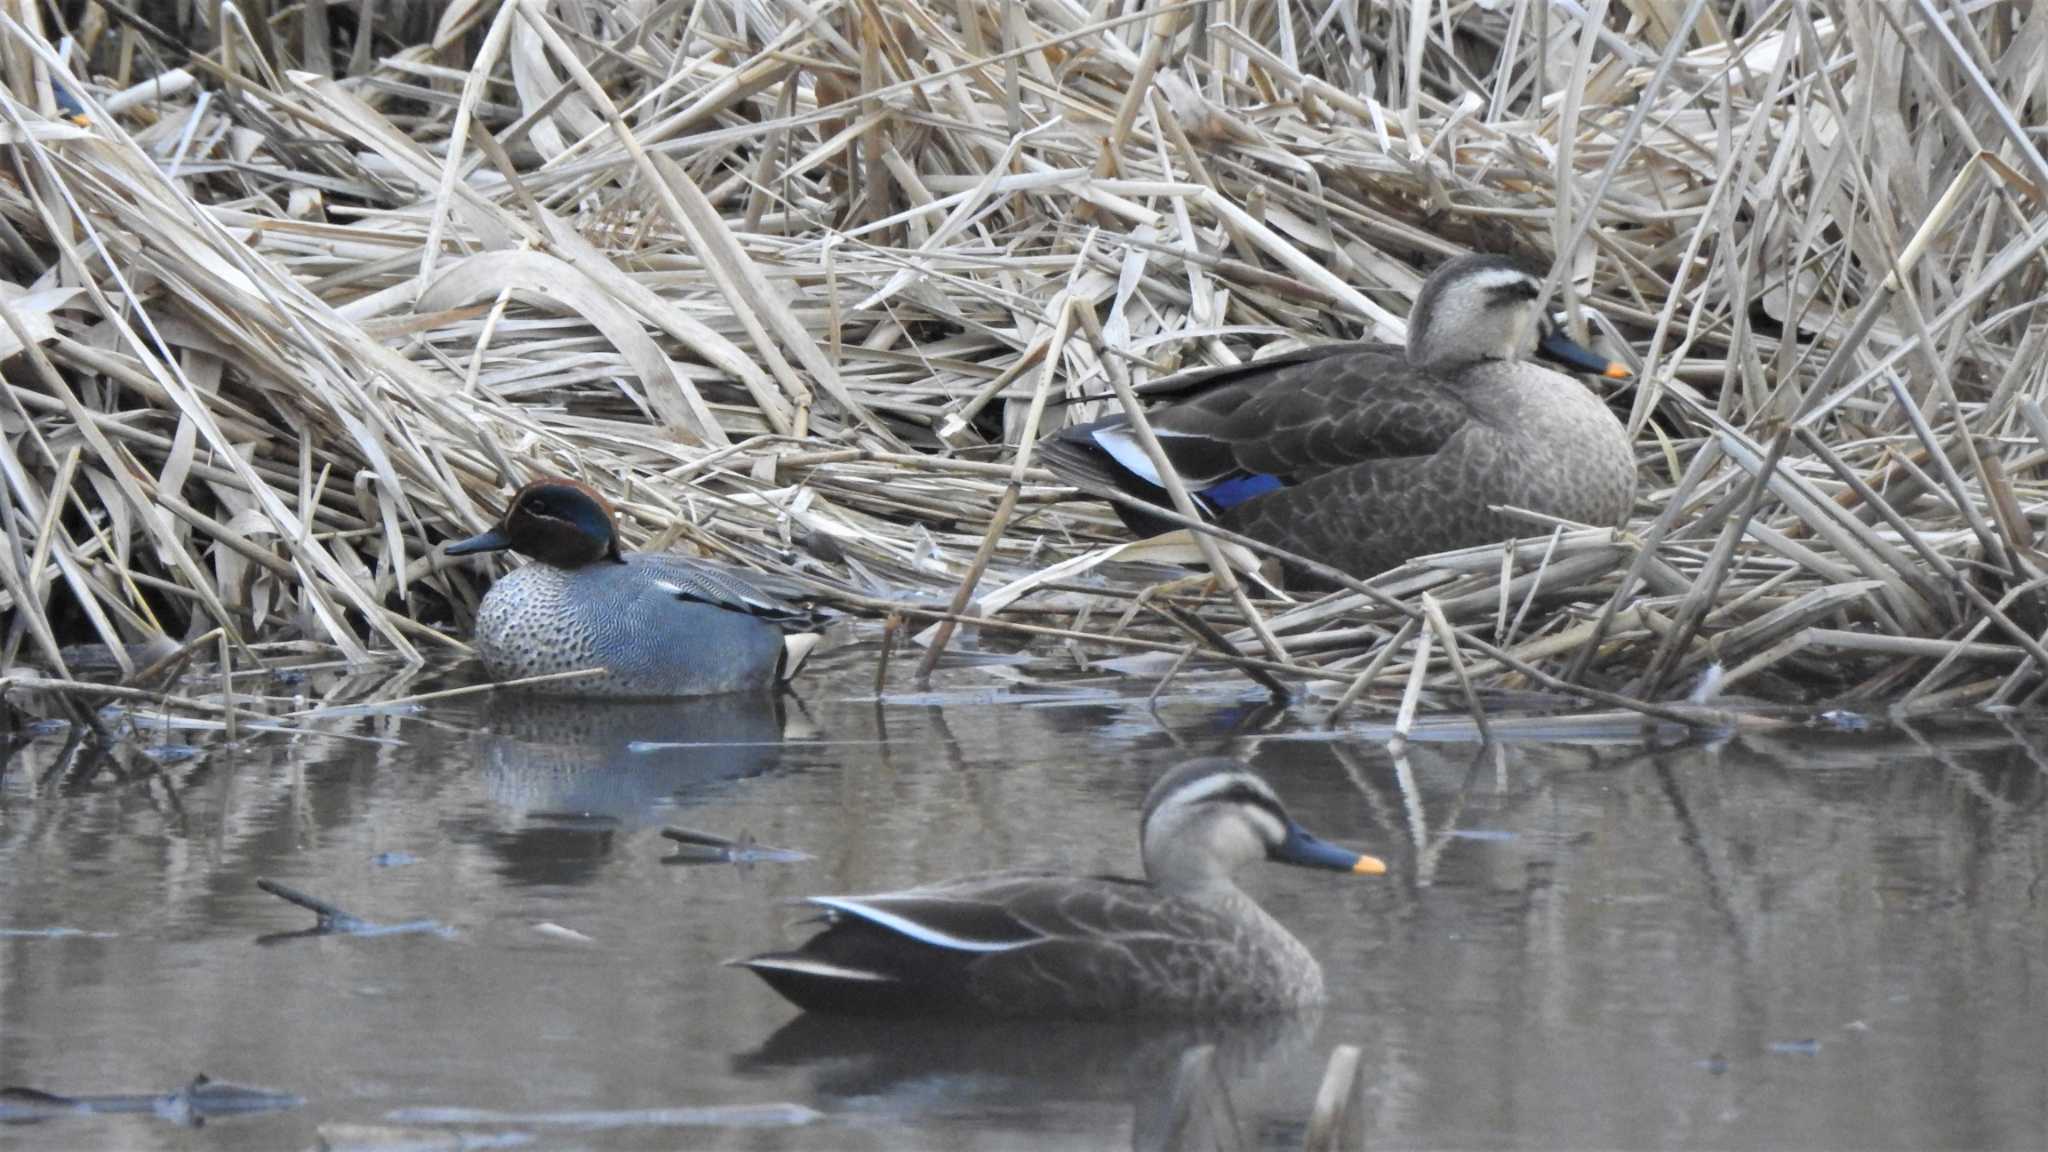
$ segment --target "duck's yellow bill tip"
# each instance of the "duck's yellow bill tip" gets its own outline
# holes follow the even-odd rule
[[[1612,379],[1627,379],[1633,377],[1633,372],[1625,365],[1617,361],[1610,361],[1602,373],[1604,377]]]
[[[1361,855],[1357,862],[1352,866],[1351,871],[1356,874],[1369,875],[1384,875],[1388,870],[1384,861],[1376,857],[1368,855]]]

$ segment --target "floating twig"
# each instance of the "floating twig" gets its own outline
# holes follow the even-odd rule
[[[683,850],[663,858],[665,864],[691,864],[730,863],[744,867],[759,863],[794,863],[813,859],[810,855],[801,851],[757,844],[750,833],[743,833],[737,840],[708,833],[668,826],[660,832],[663,837],[683,846]]]
[[[360,918],[328,902],[267,878],[258,878],[255,883],[259,889],[314,913],[318,919],[315,928],[294,932],[270,934],[257,939],[261,945],[308,937],[330,935],[379,936],[417,934],[432,934],[447,937],[453,935],[453,930],[437,921],[421,920],[396,923],[381,923]]]

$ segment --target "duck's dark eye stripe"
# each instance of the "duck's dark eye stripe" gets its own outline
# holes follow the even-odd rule
[[[1231,787],[1203,798],[1202,803],[1228,803],[1241,804],[1262,809],[1284,823],[1289,822],[1286,813],[1269,795],[1246,784],[1236,784]]]
[[[1490,305],[1498,306],[1537,299],[1539,291],[1538,286],[1526,280],[1517,280],[1490,288],[1488,292]]]

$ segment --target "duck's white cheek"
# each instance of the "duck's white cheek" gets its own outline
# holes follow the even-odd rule
[[[1284,823],[1264,809],[1252,809],[1246,814],[1259,829],[1257,834],[1264,843],[1278,844],[1287,838],[1288,831]]]

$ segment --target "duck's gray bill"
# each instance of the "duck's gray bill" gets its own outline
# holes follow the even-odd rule
[[[1569,338],[1559,326],[1549,325],[1539,343],[1537,352],[1546,358],[1579,371],[1614,379],[1626,379],[1634,374],[1624,365],[1595,353]]]
[[[457,556],[503,550],[511,547],[511,539],[500,529],[494,528],[483,533],[445,546],[444,555]]]
[[[1290,864],[1370,875],[1382,875],[1388,870],[1386,864],[1378,858],[1354,852],[1323,841],[1295,825],[1289,828],[1287,838],[1269,854],[1272,859]]]

